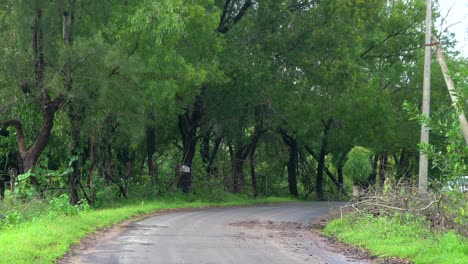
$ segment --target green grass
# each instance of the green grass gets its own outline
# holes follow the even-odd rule
[[[120,207],[85,211],[72,216],[67,216],[55,213],[50,213],[0,231],[0,263],[53,263],[64,255],[71,245],[77,244],[81,239],[103,227],[109,227],[124,220],[137,216],[151,213],[167,209],[186,208],[198,208],[212,206],[228,206],[269,203],[275,202],[292,201],[291,199],[285,198],[278,198],[250,199],[243,197],[237,197],[233,196],[229,202],[221,202],[211,203],[198,200],[190,202],[179,199],[152,201],[131,202]]]
[[[468,263],[468,238],[459,236],[453,232],[439,233],[432,231],[425,226],[425,222],[413,218],[397,217],[391,218],[367,216],[358,217],[354,215],[348,215],[341,219],[337,219],[330,222],[321,233],[327,236],[332,236],[343,242],[368,249],[373,255],[381,257],[397,257],[411,260],[415,263],[454,264],[464,264]]]

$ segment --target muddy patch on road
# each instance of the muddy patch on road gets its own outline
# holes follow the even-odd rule
[[[292,222],[283,222],[261,221],[253,220],[237,222],[229,224],[231,227],[245,229],[242,233],[245,234],[251,232],[262,233],[269,239],[271,243],[284,252],[289,251],[297,258],[301,258],[307,262],[318,263],[322,263],[321,258],[328,261],[324,263],[351,263],[378,264],[382,263],[397,264],[410,264],[411,262],[407,260],[395,258],[378,258],[374,256],[367,250],[342,243],[334,238],[324,237],[320,235],[320,231],[324,228],[329,219],[328,215],[315,220],[309,225],[304,225]]]
[[[339,250],[335,250],[334,245],[327,243],[327,239],[319,235],[319,230],[314,228],[314,225],[305,225],[293,222],[282,222],[264,221],[250,220],[228,224],[233,228],[240,230],[244,233],[261,234],[263,238],[284,254],[286,254],[293,258],[298,260],[298,263],[334,263],[338,264],[353,263],[364,263],[362,264],[376,263],[366,255],[366,256],[351,254],[348,252],[343,252]]]

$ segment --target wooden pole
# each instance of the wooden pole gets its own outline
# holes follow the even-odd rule
[[[448,67],[447,65],[441,49],[438,42],[438,40],[435,36],[433,40],[435,49],[436,56],[441,68],[450,97],[454,107],[455,107],[462,130],[463,135],[466,143],[468,146],[468,123],[464,113],[462,109],[458,109],[457,105],[458,99],[453,81],[450,77]]]
[[[432,4],[431,0],[426,0],[426,18],[425,49],[424,72],[423,89],[422,110],[422,114],[428,118],[430,114],[430,85],[431,63],[431,45],[432,27],[431,29],[432,21]],[[428,166],[428,158],[426,154],[420,151],[418,193],[422,195],[426,194],[427,190]],[[429,144],[429,127],[425,124],[421,124],[421,131],[420,144]]]

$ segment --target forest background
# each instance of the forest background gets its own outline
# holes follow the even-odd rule
[[[307,196],[311,194],[321,200],[349,192],[353,179],[342,172],[349,152],[356,145],[371,150],[372,172],[361,182],[368,185],[405,178],[411,181],[416,177],[418,155],[418,124],[408,118],[408,112],[402,108],[404,101],[417,107],[421,100],[424,17],[424,1],[171,1],[38,1],[33,4],[26,1],[3,1],[0,11],[1,27],[1,116],[3,125],[0,150],[3,173],[1,186],[21,196],[68,194],[73,205],[84,199],[91,205],[109,193],[121,195],[167,193],[178,188],[186,193],[219,190],[248,193],[253,196],[286,194]],[[451,118],[450,103],[440,69],[433,65],[432,106],[435,117],[442,123]],[[466,59],[451,51],[449,64],[460,88],[466,84]],[[431,179],[443,182],[455,176],[453,172],[432,168]],[[453,35],[440,33],[444,49],[453,46]],[[434,147],[444,149],[444,137],[432,137]]]

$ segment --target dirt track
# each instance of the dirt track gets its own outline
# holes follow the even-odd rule
[[[338,253],[334,253],[326,243],[323,238],[319,237],[316,231],[310,229],[310,224],[316,219],[327,213],[331,208],[340,206],[336,203],[316,202],[308,203],[292,203],[277,205],[246,207],[205,209],[167,213],[153,216],[138,222],[128,222],[117,226],[76,248],[74,252],[59,263],[162,263],[166,264],[185,263],[246,263],[259,264],[312,263],[371,263],[360,260],[355,260]]]

